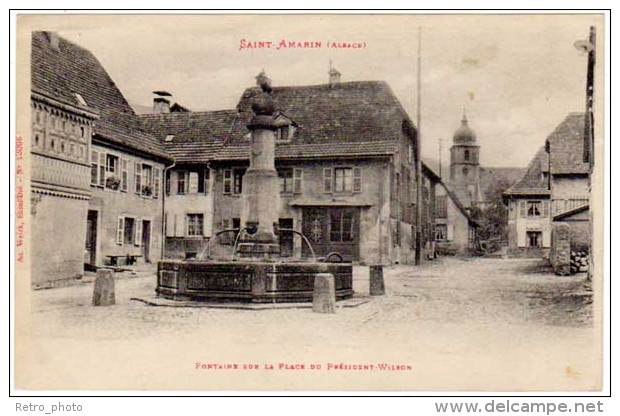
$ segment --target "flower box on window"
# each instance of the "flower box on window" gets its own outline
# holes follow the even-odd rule
[[[142,188],[142,195],[145,196],[149,197],[152,196],[153,190],[151,185],[143,185]]]
[[[120,178],[119,178],[115,176],[108,176],[106,179],[106,188],[112,189],[113,190],[117,190],[120,188],[121,182]]]

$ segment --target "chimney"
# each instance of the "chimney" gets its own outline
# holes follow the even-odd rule
[[[341,78],[341,74],[338,70],[333,67],[331,61],[330,62],[330,68],[328,73],[329,75],[329,86],[333,86],[340,83]]]
[[[153,101],[153,113],[157,114],[170,113],[170,101],[168,97],[173,96],[169,92],[163,91],[152,91],[156,96]]]
[[[61,50],[60,49],[59,47],[60,39],[60,38],[57,32],[48,31],[46,32],[45,32],[50,44],[51,48],[57,51]]]

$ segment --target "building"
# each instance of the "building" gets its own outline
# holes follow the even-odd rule
[[[32,135],[31,139],[32,169],[32,281],[34,285],[81,276],[85,264],[93,266],[126,262],[129,256],[141,262],[159,260],[162,210],[161,183],[164,166],[172,163],[172,157],[165,153],[159,140],[144,130],[132,109],[100,63],[92,53],[50,32],[33,32],[31,69],[32,79]]]
[[[279,126],[276,149],[276,167],[281,179],[280,227],[293,229],[307,236],[317,256],[327,256],[333,252],[339,253],[344,260],[368,263],[412,263],[414,259],[413,225],[415,220],[414,168],[416,145],[416,128],[387,84],[383,82],[342,82],[330,76],[330,83],[308,86],[274,87],[271,93],[278,113],[276,119]],[[229,138],[218,153],[213,165],[216,169],[214,227],[219,230],[237,227],[241,217],[239,199],[242,193],[243,175],[248,163],[249,133],[246,127],[252,116],[251,104],[259,89],[250,87],[243,94],[237,106],[238,115]],[[310,251],[300,238],[281,238],[282,251],[309,257]],[[425,206],[430,206],[431,184],[428,180],[424,182]]]
[[[288,256],[321,257],[336,253],[346,261],[370,263],[414,262],[416,129],[386,82],[341,82],[335,71],[330,71],[330,81],[323,85],[274,87],[272,93],[277,111],[276,167],[280,178],[281,202],[278,228],[285,229],[280,236],[281,254]],[[232,255],[236,234],[224,231],[240,227],[243,178],[249,162],[250,136],[247,126],[252,116],[251,104],[259,89],[250,87],[243,93],[235,111],[155,114],[140,116],[144,123],[164,144],[177,162],[168,174],[170,194],[166,202],[167,230],[166,256],[191,258],[206,249],[214,256]],[[428,242],[434,239],[434,181],[424,175],[424,219],[423,234]],[[208,168],[209,182],[206,193],[180,191],[178,183],[201,182],[201,172]],[[308,237],[311,249],[296,232]],[[202,237],[193,235],[196,229],[203,229]],[[185,172],[195,172],[193,181]]]
[[[143,124],[163,145],[167,153],[175,158],[175,165],[165,172],[165,258],[194,258],[207,248],[207,244],[213,236],[213,226],[215,170],[211,168],[211,163],[229,133],[237,115],[236,110],[229,110],[206,112],[179,112],[173,110],[139,116]]]
[[[478,224],[471,216],[468,211],[455,194],[443,181],[439,179],[436,186],[435,238],[437,250],[440,254],[443,253],[447,254],[462,253],[475,248]]]
[[[550,197],[549,156],[544,147],[541,147],[528,166],[526,174],[515,184],[505,191],[504,196],[508,209],[508,246],[509,254],[516,255],[541,256],[551,245]]]
[[[521,180],[505,192],[505,200],[509,207],[509,247],[512,253],[523,252],[539,256],[541,249],[549,249],[552,244],[552,228],[555,223],[569,223],[571,246],[588,247],[590,238],[589,215],[589,186],[588,181],[589,163],[584,161],[584,118],[583,113],[571,113],[561,122],[547,138],[544,147],[539,150],[530,164],[527,172]]]
[[[461,121],[461,125],[455,132],[453,136],[453,144],[450,149],[450,168],[449,185],[457,197],[465,207],[470,208],[476,205],[483,200],[480,185],[480,168],[479,153],[480,147],[477,143],[476,133],[470,127],[465,113]]]
[[[76,219],[85,223],[91,191],[89,184],[90,139],[94,122],[99,116],[99,111],[83,99],[88,93],[88,88],[72,79],[63,77],[66,67],[73,64],[65,58],[69,44],[52,32],[34,32],[32,38],[31,67],[31,222],[32,244],[31,265],[32,284],[38,285],[48,281],[82,276],[86,227],[75,228]]]
[[[584,161],[584,113],[570,113],[546,139],[546,146],[549,156],[551,212],[554,222],[564,222],[570,224],[571,245],[587,249],[590,239],[589,212],[589,162]]]

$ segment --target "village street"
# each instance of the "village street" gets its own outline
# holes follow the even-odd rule
[[[91,307],[92,282],[63,288],[34,291],[32,298],[32,335],[38,342],[40,365],[57,367],[57,375],[71,387],[98,388],[97,379],[83,374],[126,374],[117,381],[119,385],[183,389],[179,382],[184,374],[188,386],[201,379],[205,389],[231,387],[260,388],[260,378],[265,376],[281,388],[327,388],[346,380],[351,389],[377,388],[376,382],[397,389],[402,385],[423,389],[480,389],[490,385],[503,389],[544,389],[550,383],[558,389],[589,388],[581,380],[588,380],[596,368],[594,356],[591,368],[575,368],[574,363],[585,363],[597,348],[592,325],[592,308],[584,274],[567,277],[556,277],[542,259],[468,259],[445,257],[419,267],[396,266],[385,269],[387,294],[354,307],[338,308],[334,315],[315,314],[308,308],[260,310],[239,310],[148,306],[129,298],[153,296],[155,277],[146,273],[131,277],[127,272],[116,276],[117,305],[109,307]],[[384,379],[354,370],[331,370],[334,377],[320,377],[315,374],[326,370],[328,364],[369,364],[365,356],[373,357],[370,364],[377,363],[377,356],[390,364],[410,366],[411,370],[392,373]],[[262,377],[251,376],[249,370],[203,369],[209,363],[256,364]],[[354,287],[361,299],[368,296],[368,268],[356,266]],[[320,371],[306,371],[303,379],[290,377],[280,363],[308,367],[312,363],[323,365]],[[149,363],[168,362],[169,374],[149,373]],[[276,370],[263,370],[264,363],[275,364]],[[78,364],[71,359],[76,353],[82,358]]]

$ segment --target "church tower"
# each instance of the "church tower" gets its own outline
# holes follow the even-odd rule
[[[453,144],[450,150],[450,185],[462,203],[468,208],[475,206],[479,202],[481,202],[480,179],[479,152],[479,146],[477,143],[475,132],[469,127],[467,118],[464,112],[461,125],[455,132],[453,138]]]

